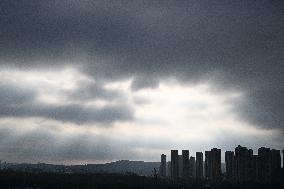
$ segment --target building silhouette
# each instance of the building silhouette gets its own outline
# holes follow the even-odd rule
[[[221,177],[221,149],[214,148],[210,150],[212,151],[205,151],[205,174],[207,179],[213,180],[217,179]]]
[[[160,176],[162,177],[166,177],[166,171],[167,167],[166,160],[166,156],[167,155],[163,154],[161,156],[161,163],[159,173],[160,171]]]
[[[171,178],[173,179],[177,179],[178,177],[178,150],[171,150]]]
[[[270,181],[272,174],[271,160],[270,149],[268,148],[262,147],[258,149],[258,180],[261,181],[265,182]]]
[[[183,162],[182,171],[183,169],[182,174],[183,172],[182,177],[185,178],[189,178],[190,174],[189,173],[189,150],[182,150],[182,158]]]
[[[212,156],[212,178],[215,179],[220,178],[221,176],[221,149],[214,148],[211,150]]]
[[[253,151],[250,149],[245,148],[247,147],[243,147],[239,145],[235,148],[234,167],[234,178],[235,180],[240,182],[250,180],[254,179],[253,178],[254,173],[253,166]]]
[[[280,150],[277,150],[273,149],[270,151],[271,155],[271,174],[272,180],[277,180],[281,175],[281,157]]]
[[[196,152],[196,178],[200,180],[203,179],[203,153],[201,152]]]
[[[282,174],[284,178],[284,150],[282,150]]]
[[[282,166],[284,169],[284,150],[282,150]]]
[[[167,166],[166,173],[167,177],[171,178],[171,161],[169,161],[167,162]]]
[[[252,178],[255,182],[256,181],[258,180],[258,155],[253,155],[252,160],[252,171],[253,169]]]
[[[225,157],[226,171],[226,175],[227,179],[233,179],[234,171],[234,152],[232,151],[226,151],[225,153]]]
[[[210,151],[205,151],[205,163],[204,167],[205,171],[205,178],[208,179],[210,178],[211,169],[210,171],[211,167],[211,164],[210,159],[211,161],[210,156]]]
[[[182,155],[178,155],[178,176],[179,178],[183,177],[183,156]]]
[[[195,178],[196,174],[196,168],[195,157],[193,157],[191,156],[189,160],[189,177],[194,178]]]

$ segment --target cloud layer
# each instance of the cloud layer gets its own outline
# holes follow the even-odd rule
[[[80,125],[91,124],[102,127],[111,127],[118,123],[133,122],[140,125],[137,106],[151,103],[151,99],[146,96],[133,95],[144,89],[159,90],[160,85],[174,78],[181,87],[206,85],[210,88],[206,93],[223,96],[239,93],[243,94],[238,98],[229,98],[230,111],[237,121],[264,131],[277,131],[283,136],[284,108],[283,100],[284,88],[282,82],[284,78],[284,30],[283,1],[194,1],[158,1],[154,2],[126,1],[79,1],[20,1],[14,2],[3,0],[0,4],[0,78],[0,118],[39,118]],[[276,141],[276,147],[284,141]],[[126,88],[125,81],[129,82]]]

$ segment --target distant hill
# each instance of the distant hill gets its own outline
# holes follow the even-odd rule
[[[73,172],[79,172],[100,173],[123,173],[121,174],[128,173],[134,173],[138,175],[142,175],[147,176],[153,175],[153,172],[154,168],[159,169],[160,163],[161,162],[151,162],[137,161],[122,160],[118,161],[104,164],[91,164],[83,165],[85,166],[79,165],[71,166],[70,169]]]
[[[159,169],[160,162],[151,162],[137,161],[123,160],[118,161],[104,164],[96,164],[76,165],[72,165],[68,166],[64,165],[57,165],[41,163],[36,164],[20,163],[5,163],[5,165],[2,165],[2,169],[8,169],[16,171],[29,172],[42,172],[65,173],[116,173],[123,174],[130,173],[139,175],[144,176],[149,176],[153,175],[154,168]]]

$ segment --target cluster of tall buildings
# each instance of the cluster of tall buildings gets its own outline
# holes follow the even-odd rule
[[[281,155],[280,150],[271,149],[263,147],[258,149],[258,155],[254,155],[252,149],[248,149],[239,145],[235,149],[235,151],[226,151],[225,156],[226,172],[223,176],[221,169],[221,149],[214,148],[209,151],[205,151],[204,157],[202,152],[197,152],[195,157],[189,155],[189,150],[183,150],[181,155],[178,154],[178,150],[171,150],[171,161],[167,161],[166,155],[162,153],[161,157],[160,176],[163,177],[168,177],[173,179],[182,178],[191,178],[213,180],[219,179],[225,177],[230,180],[238,182],[249,181],[262,181],[266,182],[280,179],[284,169],[281,169]],[[283,159],[283,165],[284,163],[284,157]]]
[[[235,148],[235,152],[231,151],[225,152],[226,174],[227,178],[238,182],[249,181],[260,181],[267,182],[275,180],[280,180],[282,172],[281,165],[281,155],[280,150],[278,150],[262,147],[258,149],[258,154],[254,155],[252,149],[248,149],[239,145]]]
[[[167,176],[172,178],[176,178],[180,177],[185,178],[195,177],[196,175],[196,162],[202,161],[201,162],[203,167],[203,159],[199,159],[195,160],[195,157],[189,156],[189,150],[182,150],[182,155],[180,155],[178,154],[178,150],[171,150],[171,161],[166,163],[166,157],[163,153],[162,155],[163,159],[161,159],[161,169],[164,170],[166,169],[166,174],[160,173],[163,177]],[[203,158],[203,155],[199,157]],[[165,162],[167,166],[163,166],[165,165]]]
[[[189,155],[189,150],[183,150],[181,155],[178,154],[178,150],[171,150],[171,161],[166,162],[166,155],[162,154],[161,156],[160,177],[168,177],[173,179],[180,178],[189,178],[204,179],[204,161],[202,152],[197,152],[195,157]],[[205,176],[209,178],[221,177],[221,150],[215,148],[210,151],[205,151]],[[216,160],[220,159],[220,161]]]

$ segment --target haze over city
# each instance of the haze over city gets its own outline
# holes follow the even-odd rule
[[[97,1],[53,0],[19,1],[1,0],[0,5],[0,160],[15,162],[69,164],[103,163],[125,159],[129,160],[160,161],[160,155],[164,153],[170,158],[170,149],[189,149],[190,155],[216,147],[222,149],[222,162],[225,150],[233,150],[238,144],[253,149],[255,153],[259,147],[264,146],[283,150],[284,144],[283,133],[284,111],[283,97],[284,91],[284,42],[284,1],[214,1],[210,0],[172,1]]]

